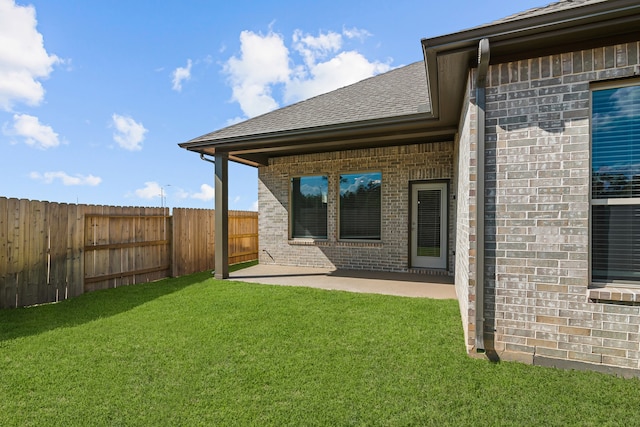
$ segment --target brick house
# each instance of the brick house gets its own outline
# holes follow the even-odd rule
[[[226,206],[226,166],[229,159],[259,168],[260,263],[442,274],[454,277],[468,352],[483,352],[536,364],[590,369],[636,376],[640,373],[640,183],[640,111],[640,3],[628,0],[564,0],[457,33],[422,40],[424,60],[269,113],[180,144],[185,149],[216,157],[216,229],[224,230]],[[218,277],[227,277],[226,265],[215,270]],[[221,232],[217,248],[227,239]]]

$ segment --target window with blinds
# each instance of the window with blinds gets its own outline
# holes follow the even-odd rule
[[[339,239],[381,240],[381,172],[372,173],[348,174],[341,174],[339,188],[340,192],[339,205]]]
[[[302,238],[327,239],[327,199],[328,181],[327,176],[306,176],[291,178],[291,232],[292,238]]]
[[[592,178],[591,205],[591,254],[592,278],[593,282],[640,285],[640,83],[636,80],[634,84],[618,87],[595,88],[592,92],[591,153]]]

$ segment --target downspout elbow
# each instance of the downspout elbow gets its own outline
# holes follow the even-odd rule
[[[476,122],[477,139],[476,144],[476,163],[477,167],[476,180],[476,260],[475,333],[475,347],[477,352],[485,353],[484,330],[485,319],[484,292],[485,264],[485,165],[485,120],[486,98],[486,86],[490,55],[489,40],[485,38],[480,40],[478,48],[478,64],[476,80],[476,103],[477,107]]]
[[[215,161],[211,159],[206,158],[204,153],[200,153],[200,158],[201,160],[209,162],[215,164]]]

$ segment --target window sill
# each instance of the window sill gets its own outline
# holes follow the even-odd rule
[[[307,239],[300,238],[296,239],[289,239],[287,244],[294,246],[324,246],[359,247],[367,247],[382,248],[384,245],[382,241],[360,240],[345,240],[331,241],[331,242],[327,239]]]
[[[328,243],[328,239],[311,239],[298,238],[294,239],[289,239],[288,242],[289,245],[300,246],[308,246],[325,245]]]
[[[589,289],[588,293],[589,301],[599,303],[625,305],[640,305],[640,289],[628,288],[605,287],[603,288],[595,288]]]
[[[383,247],[383,242],[380,240],[360,240],[355,239],[351,240],[339,240],[335,243],[339,246],[344,246],[365,247]]]

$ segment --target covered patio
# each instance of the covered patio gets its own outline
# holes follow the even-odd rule
[[[316,268],[260,264],[244,269],[229,273],[229,280],[276,285],[310,287],[329,290],[339,290],[343,291],[439,299],[455,299],[456,295],[452,277],[412,273],[359,271],[353,270],[340,270],[325,268]]]

